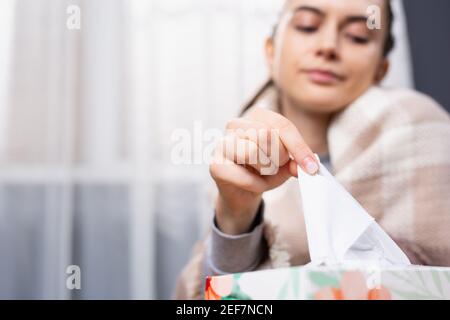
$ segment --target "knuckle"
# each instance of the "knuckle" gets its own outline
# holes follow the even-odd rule
[[[219,172],[217,163],[211,163],[209,166],[209,171],[210,175],[214,180],[218,180],[219,178]]]
[[[233,129],[237,127],[240,119],[238,118],[234,118],[230,120],[226,123],[226,127],[227,131],[229,129]]]

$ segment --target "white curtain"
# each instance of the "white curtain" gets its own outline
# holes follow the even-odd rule
[[[201,237],[211,218],[212,210],[207,194],[211,185],[206,164],[178,166],[171,163],[172,131],[183,127],[194,134],[195,129],[222,128],[226,120],[237,115],[240,106],[265,79],[266,73],[263,57],[263,40],[270,32],[281,4],[278,0],[2,0],[0,6],[0,292],[0,298],[55,298],[59,299],[122,298],[169,298],[174,287],[176,276],[189,257],[193,243]],[[81,267],[81,290],[68,290],[66,269],[70,264]],[[70,4],[81,8],[81,30],[69,30],[66,26]],[[401,79],[410,79],[409,65],[395,72]]]
[[[384,80],[383,85],[390,87],[398,87],[413,88],[414,84],[411,51],[410,53],[409,37],[408,33],[405,13],[403,3],[401,0],[391,0],[392,8],[394,16],[394,22],[392,27],[395,38],[395,46],[390,55],[390,69]]]

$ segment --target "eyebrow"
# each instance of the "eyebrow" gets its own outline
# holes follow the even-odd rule
[[[366,23],[368,19],[368,17],[363,15],[359,15],[355,16],[350,16],[346,17],[345,22],[345,24],[347,24],[355,22],[361,22]]]
[[[312,12],[321,16],[325,16],[325,13],[319,9],[314,7],[308,6],[300,6],[295,9],[294,12],[295,13],[302,11],[307,11]]]
[[[303,11],[308,11],[316,14],[322,17],[323,17],[325,16],[325,12],[315,7],[307,6],[301,6],[294,9],[294,13],[295,13]],[[367,16],[363,15],[351,15],[353,16],[348,16],[343,23],[344,25],[356,22],[362,22],[366,23],[368,18]]]

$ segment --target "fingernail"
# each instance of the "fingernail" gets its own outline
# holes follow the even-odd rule
[[[319,169],[319,167],[317,163],[310,157],[308,157],[304,159],[303,163],[307,173],[311,175],[312,175],[316,174]]]

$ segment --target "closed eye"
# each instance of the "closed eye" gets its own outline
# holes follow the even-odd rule
[[[312,33],[316,31],[317,31],[318,28],[317,27],[303,26],[296,26],[296,30],[307,33]]]
[[[356,35],[347,34],[347,37],[353,42],[357,44],[365,44],[369,42],[369,39],[365,37],[355,36]]]

